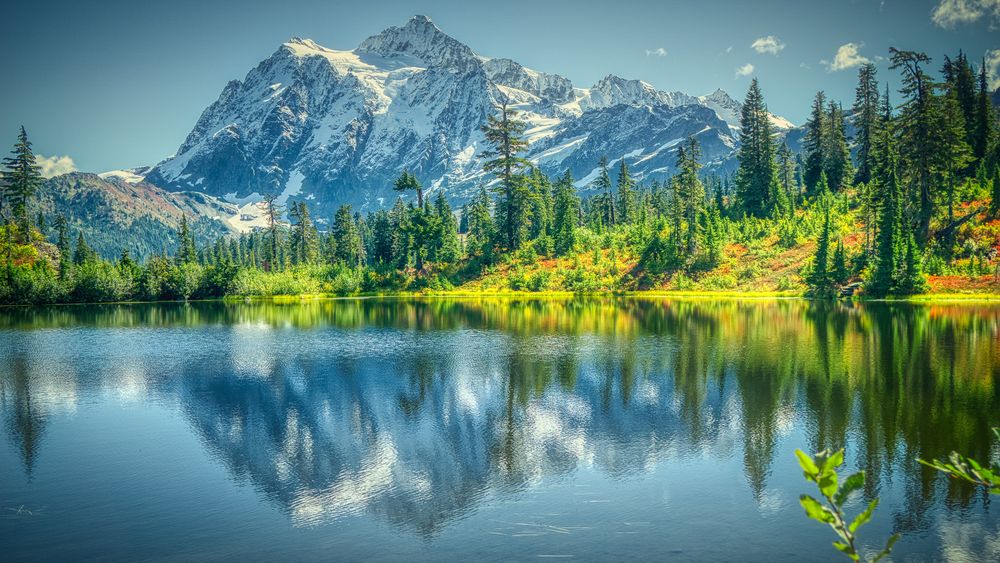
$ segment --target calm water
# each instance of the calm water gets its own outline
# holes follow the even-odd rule
[[[556,556],[591,560],[835,561],[830,530],[803,517],[797,495],[811,491],[800,475],[792,451],[846,446],[849,464],[869,471],[867,495],[883,498],[873,523],[863,529],[862,543],[874,546],[894,531],[904,534],[895,551],[895,561],[1000,560],[1000,509],[980,491],[949,481],[914,462],[958,449],[983,459],[999,453],[988,428],[1000,424],[1000,307],[972,305],[821,305],[800,301],[696,301],[624,298],[593,300],[348,300],[289,305],[208,303],[0,310],[0,560],[84,559],[517,560]]]

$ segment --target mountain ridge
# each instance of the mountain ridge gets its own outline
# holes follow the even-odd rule
[[[152,167],[144,180],[172,191],[197,190],[232,201],[254,199],[268,192],[279,194],[279,202],[301,197],[327,213],[343,202],[366,208],[387,206],[396,196],[390,183],[403,170],[414,171],[431,192],[441,189],[460,202],[489,180],[482,172],[483,137],[479,128],[500,101],[507,99],[527,123],[528,159],[552,175],[570,168],[580,188],[585,190],[601,155],[626,160],[639,180],[664,179],[674,170],[671,154],[678,140],[693,134],[702,140],[707,170],[733,171],[741,104],[720,89],[703,96],[658,90],[645,81],[609,74],[589,88],[578,88],[564,76],[533,70],[510,59],[483,57],[436,27],[427,16],[415,16],[402,26],[394,26],[369,37],[349,52],[330,49],[308,39],[292,37],[240,80],[229,81],[216,101],[205,110],[175,154]],[[772,120],[779,129],[789,129],[792,124],[776,116]]]

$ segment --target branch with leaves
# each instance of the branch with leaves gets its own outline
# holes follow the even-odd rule
[[[865,473],[861,471],[850,475],[839,485],[839,476],[836,469],[844,463],[844,450],[835,451],[825,450],[811,456],[800,450],[795,452],[806,479],[817,484],[820,493],[826,502],[824,503],[809,495],[800,495],[800,502],[808,517],[830,526],[841,539],[833,543],[834,547],[856,562],[866,561],[858,550],[856,531],[871,520],[873,513],[879,502],[878,497],[871,501],[866,508],[849,522],[843,508],[851,494],[861,489],[865,483]],[[875,555],[870,561],[877,562],[889,554],[899,535],[894,533],[887,541],[884,549]]]
[[[952,478],[964,480],[975,485],[986,487],[991,494],[1000,494],[1000,462],[993,462],[989,467],[975,460],[953,451],[948,458],[948,463],[935,459],[929,462],[918,458],[919,463],[946,473]],[[1000,428],[994,428],[993,432],[1000,441]]]

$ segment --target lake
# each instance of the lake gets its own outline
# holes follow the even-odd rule
[[[717,300],[613,297],[605,298],[350,299],[294,303],[212,303],[81,306],[0,310],[0,560],[231,560],[247,559],[409,561],[529,560],[838,561],[832,530],[805,518],[797,497],[815,487],[803,479],[792,452],[846,447],[847,466],[868,471],[868,485],[849,507],[853,515],[874,495],[882,498],[872,523],[860,530],[860,543],[875,549],[894,531],[903,534],[894,552],[895,561],[1000,560],[1000,515],[988,495],[917,464],[916,458],[944,457],[953,449],[986,461],[1000,452],[989,429],[1000,424],[1000,305],[962,304],[815,303],[803,300]]]

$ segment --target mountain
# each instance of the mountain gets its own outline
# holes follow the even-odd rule
[[[247,229],[241,221],[238,206],[198,192],[171,192],[139,180],[139,176],[129,171],[117,171],[104,177],[95,174],[74,172],[46,180],[38,193],[38,210],[46,216],[49,223],[51,239],[56,237],[52,222],[59,213],[66,216],[73,244],[78,232],[82,232],[91,247],[106,258],[116,258],[124,250],[129,250],[133,257],[143,258],[174,249],[182,216],[186,215],[194,234],[200,241],[211,240],[225,234]]]
[[[203,113],[175,155],[155,165],[144,176],[146,182],[174,191],[197,191],[236,202],[251,202],[267,192],[280,193],[279,201],[303,198],[326,214],[345,201],[363,209],[390,205],[397,195],[390,186],[402,170],[412,170],[430,191],[443,188],[452,198],[465,199],[479,185],[490,180],[481,173],[483,136],[479,128],[501,100],[508,100],[528,123],[529,158],[550,174],[570,169],[582,189],[588,185],[601,156],[607,155],[615,165],[623,157],[640,179],[664,178],[673,173],[676,145],[690,134],[700,137],[708,169],[733,170],[741,104],[720,90],[703,97],[658,90],[646,82],[609,75],[590,88],[578,88],[562,76],[535,71],[509,59],[483,57],[436,27],[427,17],[415,16],[402,27],[391,27],[348,51],[331,50],[307,39],[292,38],[240,80],[231,81]],[[785,119],[772,119],[780,129],[792,128]]]

